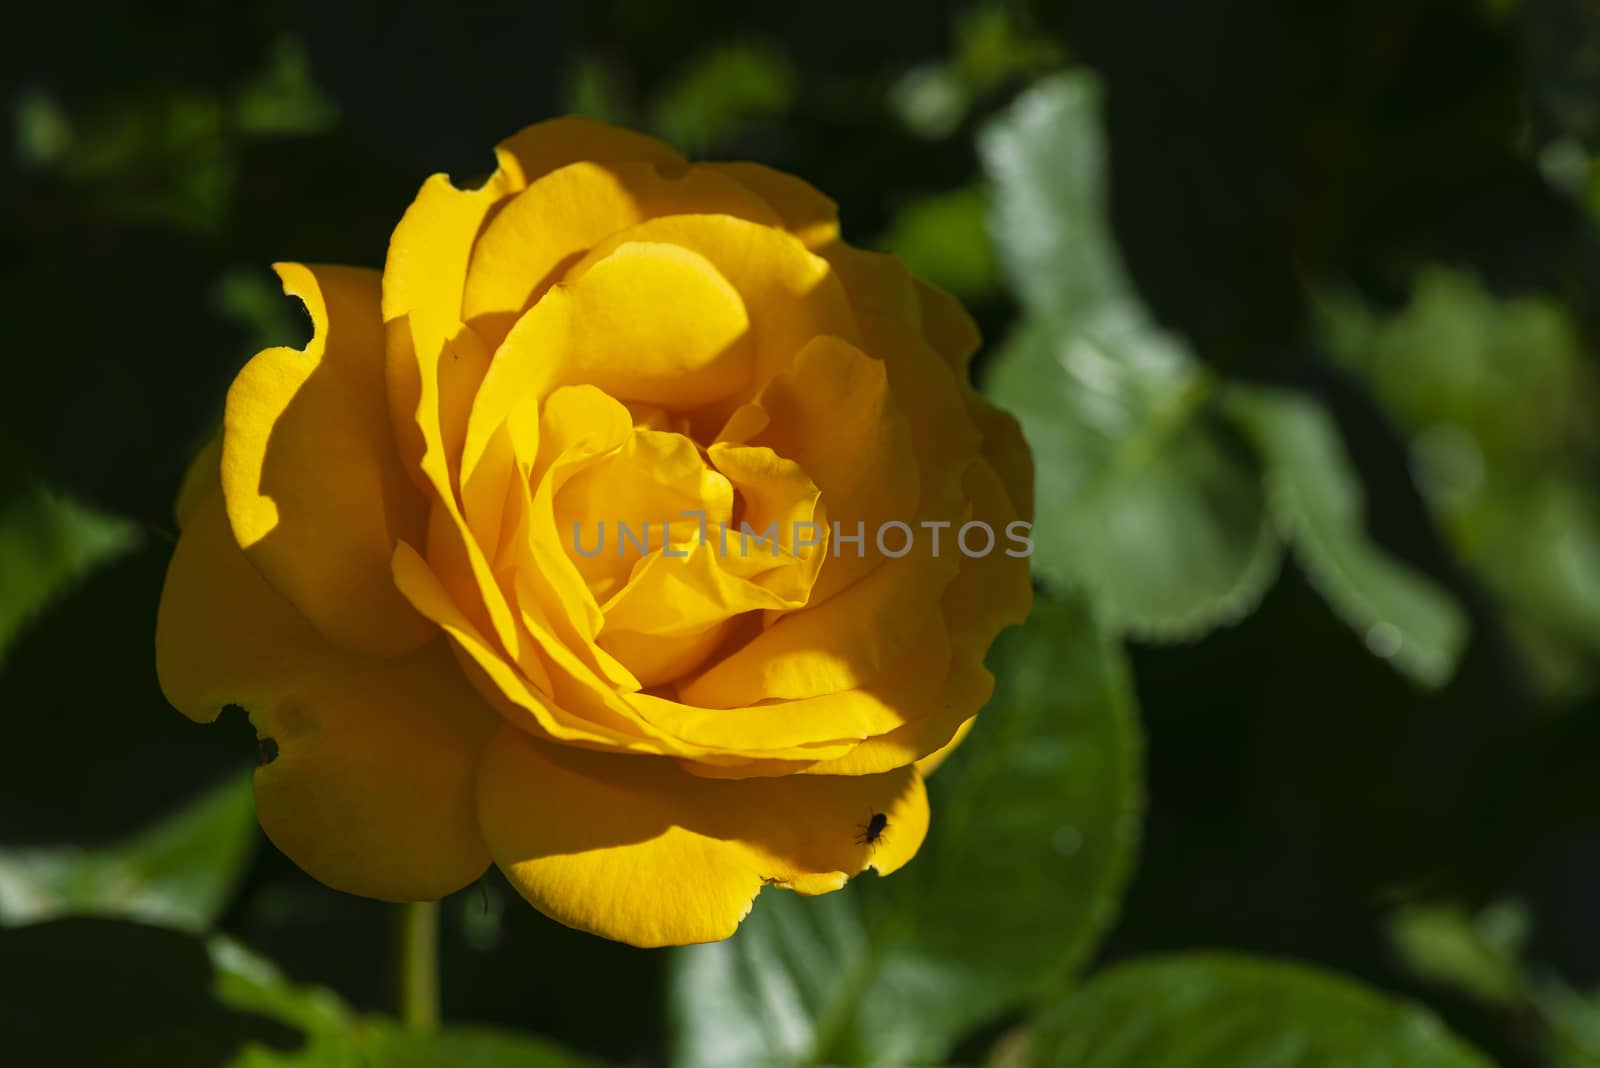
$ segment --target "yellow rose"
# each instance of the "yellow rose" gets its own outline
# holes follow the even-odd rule
[[[887,874],[914,856],[929,822],[922,776],[961,735],[993,686],[981,662],[997,631],[1024,618],[1032,595],[1019,533],[1031,515],[1031,461],[1013,420],[981,401],[965,380],[977,329],[953,299],[911,277],[898,260],[841,243],[834,203],[798,179],[749,163],[691,165],[661,142],[588,120],[563,119],[532,126],[497,148],[498,169],[477,189],[429,178],[393,233],[383,270],[281,264],[284,289],[304,301],[315,328],[306,350],[270,349],[251,359],[230,388],[220,440],[190,471],[177,506],[183,532],[169,569],[157,626],[158,675],[171,702],[196,721],[243,705],[263,742],[254,794],[269,837],[311,875],[340,890],[390,900],[432,900],[472,883],[492,860],[535,907],[564,924],[639,945],[692,943],[729,936],[766,883],[810,894],[832,891],[869,866]]]

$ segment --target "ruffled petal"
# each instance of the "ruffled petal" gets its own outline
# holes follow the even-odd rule
[[[969,366],[981,343],[981,336],[976,324],[961,303],[942,290],[916,278],[914,284],[917,296],[923,337],[938,351],[960,378],[965,381]]]
[[[755,392],[787,365],[807,342],[820,335],[833,335],[853,344],[858,338],[854,316],[841,283],[827,261],[807,250],[796,238],[783,231],[729,216],[719,215],[678,215],[648,220],[620,232],[599,245],[573,268],[568,278],[575,281],[622,245],[635,242],[672,245],[698,254],[711,263],[741,297],[747,308],[760,310],[751,317],[750,336],[755,365],[749,386]],[[714,433],[730,413],[751,397],[740,397],[733,402],[711,407],[696,424],[707,435]]]
[[[843,282],[853,308],[858,316],[877,315],[891,319],[915,330],[921,329],[921,310],[914,278],[897,256],[854,247],[841,240],[817,250],[832,266]]]
[[[620,163],[634,161],[652,164],[670,174],[688,166],[681,154],[663,142],[631,130],[580,116],[566,116],[530,125],[498,145],[495,151],[500,173],[519,188],[529,185],[545,175],[574,162]]]
[[[724,709],[696,707],[647,693],[629,695],[629,700],[645,719],[690,743],[755,753],[800,747],[822,741],[850,740],[854,742],[889,733],[931,715],[939,704],[942,685],[952,664],[952,649],[944,620],[936,612],[905,651],[867,686],[814,697]],[[726,774],[738,773],[731,766]]]
[[[608,236],[648,218],[679,214],[726,214],[773,226],[779,219],[766,204],[734,180],[697,166],[671,177],[649,164],[639,162],[604,164],[584,160],[545,175],[502,205],[485,227],[474,248],[465,283],[463,318],[493,345],[504,338],[520,314],[533,305],[573,262]]]
[[[255,774],[257,813],[269,837],[310,875],[341,891],[391,900],[434,900],[474,881],[488,864],[488,852],[478,831],[473,793],[478,754],[501,722],[466,681],[442,641],[402,656],[380,659],[344,652],[327,642],[257,573],[233,540],[220,494],[214,494],[194,510],[169,566],[157,624],[157,674],[167,698],[190,718],[207,723],[229,704],[246,707],[269,759]]]
[[[886,365],[839,338],[824,336],[813,339],[794,357],[793,364],[767,384],[758,402],[767,415],[767,425],[750,440],[797,464],[819,489],[830,522],[849,535],[864,530],[865,541],[846,546],[836,540],[811,591],[812,604],[824,601],[882,564],[885,558],[878,550],[876,535],[888,522],[912,523],[918,507],[919,471],[909,424],[891,396]]]
[[[544,744],[507,727],[489,745],[480,771],[479,818],[497,864],[530,903],[561,923],[611,939],[647,947],[714,941],[731,935],[765,883],[814,894],[834,890],[868,866],[887,874],[913,857],[927,831],[928,809],[920,775],[911,767],[876,776],[711,780],[691,776],[668,759],[597,754]],[[886,816],[884,831],[876,842],[865,842],[864,830],[876,812]]]
[[[804,180],[761,164],[749,162],[727,162],[701,165],[730,176],[758,195],[778,213],[785,228],[813,251],[839,239],[838,211],[836,203]]]
[[[1018,518],[1031,523],[1034,515],[1034,460],[1018,422],[1010,413],[991,404],[970,388],[966,395],[968,408],[972,418],[983,434],[983,456],[1001,480]]]
[[[383,274],[382,318],[388,328],[388,389],[391,414],[408,470],[422,472],[422,457],[431,450],[440,452],[440,470],[454,470],[460,440],[453,423],[464,433],[466,412],[487,365],[487,353],[477,353],[470,341],[461,340],[447,357],[446,347],[462,330],[466,279],[474,245],[487,220],[506,199],[555,169],[580,161],[599,163],[642,161],[669,170],[686,165],[678,153],[652,138],[588,119],[564,118],[532,125],[496,147],[497,170],[478,188],[459,189],[443,174],[428,178],[392,234]]]
[[[480,461],[489,438],[519,403],[542,400],[561,385],[590,385],[621,401],[641,402],[682,411],[746,391],[754,371],[746,336],[750,324],[740,295],[705,257],[679,247],[649,242],[624,243],[573,281],[553,288],[518,322],[497,354],[473,404],[461,462],[469,515],[478,526],[484,496],[496,501],[510,472],[498,466],[482,467]],[[639,307],[651,308],[651,315],[638,315]]]
[[[384,336],[379,310],[379,275],[361,268],[277,265],[286,293],[302,298],[314,324],[314,336],[303,352],[279,347],[259,352],[238,375],[228,393],[222,443],[221,482],[234,535],[255,567],[329,639],[349,649],[376,655],[396,655],[416,648],[438,633],[394,589],[388,562],[396,540],[420,538],[425,522],[425,503],[399,463],[384,396]]]

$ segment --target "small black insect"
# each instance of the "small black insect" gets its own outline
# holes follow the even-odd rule
[[[874,812],[867,823],[858,825],[860,832],[856,840],[858,844],[873,845],[881,841],[887,827],[888,819],[887,814]]]

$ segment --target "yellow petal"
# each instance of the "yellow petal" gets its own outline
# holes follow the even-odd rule
[[[1033,594],[1028,557],[1014,554],[1024,551],[1006,536],[1007,529],[1017,517],[1001,481],[987,462],[980,460],[968,467],[963,484],[972,506],[972,521],[985,523],[995,534],[993,550],[974,557],[959,554],[960,570],[944,591],[941,606],[951,624],[951,633],[959,649],[982,658],[1001,629],[1024,623],[1031,609]],[[973,548],[982,547],[984,536],[974,533]]]
[[[576,161],[611,163],[634,161],[650,163],[671,174],[687,165],[682,156],[663,142],[631,130],[580,116],[566,116],[530,125],[497,146],[496,153],[500,173],[519,188],[529,185],[545,175]]]
[[[748,389],[754,369],[745,337],[750,324],[740,296],[707,259],[689,250],[654,242],[632,242],[620,245],[574,281],[552,288],[510,333],[484,379],[473,406],[461,461],[468,495],[496,492],[507,472],[492,469],[479,473],[479,461],[486,443],[516,405],[531,397],[540,401],[562,385],[590,385],[620,401],[642,402],[684,411]]]
[[[211,721],[226,704],[246,707],[271,760],[256,771],[257,813],[270,838],[306,871],[328,885],[347,892],[396,901],[439,898],[477,879],[489,861],[477,824],[472,791],[479,752],[501,722],[465,681],[444,643],[437,641],[407,655],[380,660],[342,651],[324,640],[254,569],[232,539],[220,493],[196,507],[169,566],[157,624],[157,673],[168,700],[196,721]]]
[[[923,336],[957,373],[961,380],[965,382],[971,360],[981,344],[981,337],[976,324],[962,305],[947,293],[917,278],[914,282],[917,295]]]
[[[987,523],[997,536],[993,552],[975,557],[960,556],[960,571],[945,589],[939,607],[954,646],[951,667],[938,696],[922,718],[895,730],[867,739],[848,754],[803,769],[808,773],[841,774],[870,774],[915,760],[926,775],[939,764],[964,734],[973,717],[992,695],[993,679],[982,663],[996,635],[1005,627],[1023,624],[1031,607],[1033,594],[1027,559],[1008,555],[1004,531],[1016,515],[1001,482],[986,462],[980,460],[968,467],[963,486],[972,503],[972,519]]]
[[[977,721],[975,716],[963,722],[950,741],[940,748],[917,761],[916,766],[925,779],[933,774],[964,741]]]
[[[186,526],[197,509],[220,486],[221,444],[221,429],[214,433],[194,456],[185,472],[174,506],[174,517],[179,530]]]
[[[234,535],[255,567],[329,639],[353,651],[392,656],[418,647],[437,633],[395,591],[387,563],[397,539],[419,539],[425,523],[425,502],[400,466],[385,402],[383,329],[379,314],[379,278],[375,271],[282,264],[277,267],[287,293],[302,298],[314,324],[314,335],[304,352],[279,347],[261,352],[242,369],[229,390],[222,438],[221,483]]]
[[[723,709],[695,707],[648,693],[630,694],[628,700],[646,720],[690,743],[756,753],[844,739],[857,741],[888,733],[933,714],[942,699],[942,686],[951,666],[952,650],[944,620],[935,612],[909,647],[875,679],[863,687],[808,698]]]
[[[1034,515],[1034,468],[1032,454],[1016,419],[1009,413],[991,404],[970,388],[966,395],[968,408],[972,418],[983,434],[982,454],[1000,478],[1018,518],[1031,522]]]
[[[544,176],[503,204],[485,227],[473,251],[465,283],[462,315],[492,346],[505,337],[518,317],[536,302],[571,264],[606,237],[648,218],[679,214],[726,214],[773,226],[778,218],[763,202],[734,180],[697,166],[670,178],[648,163],[598,163],[586,161],[565,166]]]
[[[446,356],[445,347],[462,329],[466,277],[473,247],[487,219],[505,199],[558,167],[584,160],[599,162],[645,161],[666,169],[682,166],[682,157],[664,144],[636,133],[582,118],[563,118],[530,126],[497,147],[498,169],[477,189],[458,189],[442,173],[427,180],[393,232],[384,269],[382,316],[388,326],[388,377],[391,413],[408,469],[421,471],[420,461],[427,450],[440,450],[442,469],[454,470],[460,442],[448,429],[453,418],[465,427],[465,414],[488,361],[469,351]],[[470,342],[461,341],[456,349],[472,349]],[[453,365],[464,357],[471,362],[463,366]]]
[[[801,465],[766,446],[753,446],[718,440],[707,449],[710,462],[727,477],[743,504],[738,524],[728,528],[707,526],[706,537],[715,543],[722,571],[749,581],[774,594],[779,603],[763,605],[768,608],[794,608],[806,604],[821,568],[829,555],[829,519],[818,487]],[[777,536],[759,542],[776,524]]]
[[[615,451],[596,459],[568,477],[553,500],[556,530],[569,540],[565,548],[597,599],[603,603],[627,585],[636,564],[666,548],[669,538],[676,553],[698,538],[699,528],[695,518],[685,518],[685,512],[697,512],[723,522],[731,515],[733,491],[726,477],[706,464],[694,442],[680,434],[635,428]],[[585,551],[578,552],[577,539],[585,540]]]
[[[488,703],[522,728],[562,742],[647,751],[655,751],[630,724],[616,719],[608,723],[571,714],[550,696],[553,686],[547,664],[530,660],[520,664],[510,660],[486,638],[475,623],[463,614],[432,568],[410,545],[403,543],[397,547],[393,563],[396,583],[417,609],[440,626],[461,653],[464,666],[470,668],[469,677]]]
[[[779,215],[785,228],[813,251],[837,240],[839,232],[838,212],[835,202],[802,179],[760,164],[748,162],[731,162],[701,165],[729,175],[764,199]]]
[[[854,317],[840,281],[825,260],[809,252],[798,240],[784,231],[724,215],[678,215],[648,220],[616,234],[596,247],[573,268],[569,278],[576,280],[620,246],[629,243],[659,243],[686,249],[707,259],[742,298],[746,308],[760,310],[751,316],[750,337],[756,367],[750,379],[751,390],[757,390],[788,364],[805,344],[818,335],[833,335],[852,343],[858,338]],[[748,396],[709,412],[703,422],[709,437]]]
[[[787,886],[809,893],[827,892],[869,866],[887,874],[912,858],[926,832],[928,813],[920,776],[910,767],[878,776],[841,777],[801,776],[731,781],[695,778],[667,759],[597,754],[544,744],[507,727],[488,746],[480,772],[479,805],[481,823],[497,864],[534,907],[564,924],[609,938],[645,947],[714,941],[731,935],[764,884]],[[862,842],[864,829],[876,812],[887,818],[878,842]]]
[[[864,740],[847,753],[812,764],[801,770],[806,774],[845,775],[873,775],[914,763],[926,773],[922,761],[952,746],[964,728],[987,702],[993,693],[994,679],[978,657],[959,652],[953,656],[949,672],[943,679],[938,698],[932,703],[923,717],[888,732]],[[943,757],[936,757],[929,766],[936,766]]]
[[[892,319],[912,329],[920,330],[922,319],[918,293],[913,276],[895,255],[856,248],[840,240],[818,249],[818,253],[827,258],[842,280],[852,306],[858,316],[872,314]]]
[[[386,375],[391,419],[402,459],[419,485],[448,493],[449,478],[440,479],[455,466],[453,423],[465,427],[465,417],[488,361],[469,338],[462,338],[458,352],[451,339],[470,331],[461,325],[461,306],[468,262],[476,235],[493,208],[513,190],[505,176],[498,171],[481,189],[459,191],[444,174],[428,178],[392,234],[382,280],[382,318],[386,328]],[[423,465],[425,456],[435,461],[434,474],[426,476]]]
[[[934,556],[929,538],[915,538],[907,555],[887,561],[845,591],[816,606],[788,613],[740,648],[678,688],[678,698],[687,704],[710,708],[734,708],[777,698],[796,699],[840,692],[870,684],[914,642],[959,565],[948,551]]]

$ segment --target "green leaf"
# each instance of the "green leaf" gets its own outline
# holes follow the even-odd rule
[[[1490,1068],[1490,1062],[1457,1038],[1427,1011],[1337,976],[1300,965],[1229,955],[1196,954],[1131,963],[1102,972],[1042,1021],[1034,1031],[1031,1065],[1071,1068],[1427,1068]]]
[[[1284,391],[1238,386],[1231,388],[1226,405],[1252,437],[1267,463],[1271,509],[1314,583],[1343,619],[1364,636],[1369,649],[1427,686],[1443,685],[1453,674],[1468,635],[1467,618],[1459,606],[1443,589],[1377,547],[1364,532],[1364,493],[1345,452],[1336,424],[1318,404],[1304,397]]]
[[[991,228],[1001,262],[1029,314],[995,359],[985,389],[992,399],[1015,413],[1034,452],[1038,482],[1034,567],[1057,590],[1086,593],[1106,624],[1148,639],[1186,638],[1251,611],[1277,573],[1281,545],[1268,515],[1257,460],[1213,409],[1214,384],[1184,342],[1156,326],[1128,279],[1109,224],[1098,88],[1090,76],[1075,74],[1047,79],[1021,98],[981,136],[982,155],[994,188]]]
[[[230,779],[177,812],[124,841],[102,848],[0,849],[0,925],[32,924],[64,915],[93,915],[124,918],[191,931],[208,930],[221,912],[242,873],[257,835],[249,776],[243,775]]]
[[[1532,922],[1526,908],[1518,902],[1498,902],[1473,915],[1455,904],[1417,903],[1402,906],[1388,918],[1389,937],[1409,970],[1420,978],[1488,1002],[1511,1005],[1526,997],[1528,984],[1522,974],[1520,956]]]
[[[1270,518],[1255,457],[1207,408],[1212,385],[1171,342],[1133,330],[1124,335],[1064,331],[1037,321],[1022,328],[998,356],[986,392],[1018,418],[1035,456],[1037,487],[1033,568],[1053,589],[1085,592],[1106,625],[1148,639],[1183,639],[1248,614],[1277,575],[1281,542]]]
[[[964,300],[984,297],[996,286],[995,267],[984,223],[986,207],[985,192],[977,185],[913,199],[899,212],[890,231],[882,238],[881,246],[897,255],[916,276]]]
[[[1434,267],[1419,273],[1410,303],[1399,313],[1380,317],[1349,294],[1323,294],[1319,304],[1322,332],[1337,360],[1366,382],[1410,448],[1412,470],[1431,512],[1460,557],[1507,608],[1508,627],[1543,689],[1565,697],[1600,687],[1595,655],[1600,649],[1600,497],[1594,472],[1600,468],[1600,382],[1570,312],[1546,296],[1497,297],[1473,276]]]
[[[338,109],[334,100],[316,85],[306,47],[297,37],[285,36],[274,44],[269,67],[243,86],[236,103],[238,125],[244,133],[259,136],[289,136],[322,133],[332,128],[338,120]]]
[[[270,963],[235,941],[219,936],[209,942],[218,1000],[232,1009],[277,1020],[304,1034],[299,1048],[285,1050],[259,1043],[248,1044],[228,1064],[228,1068],[539,1068],[593,1068],[594,1063],[531,1036],[485,1027],[449,1027],[428,1036],[411,1033],[389,1018],[359,1016],[334,993],[323,988],[292,984]]]
[[[889,880],[861,879],[837,893],[811,899],[776,890],[764,892],[734,939],[677,953],[672,994],[676,1064],[697,1065],[936,1063],[960,1037],[1007,1010],[1035,1001],[1070,980],[1110,923],[1136,848],[1140,806],[1140,754],[1132,692],[1120,650],[1078,606],[1041,599],[1025,629],[1003,636],[994,655],[1000,690],[962,747],[929,782],[935,819],[918,859]]]
[[[1107,151],[1102,130],[1100,89],[1094,76],[1075,71],[1041,80],[982,131],[978,143],[985,171],[995,188],[990,226],[999,260],[1026,309],[1079,327],[1102,317],[1145,316],[1121,260],[1109,218]]]
[[[653,127],[661,137],[691,155],[699,155],[734,136],[746,122],[784,113],[791,106],[796,90],[796,76],[782,51],[765,45],[742,43],[719,46],[697,56],[659,96],[653,112]]]
[[[84,578],[91,570],[134,548],[140,540],[140,529],[130,521],[101,513],[36,484],[24,484],[0,499],[0,660],[21,629],[56,597]]]

